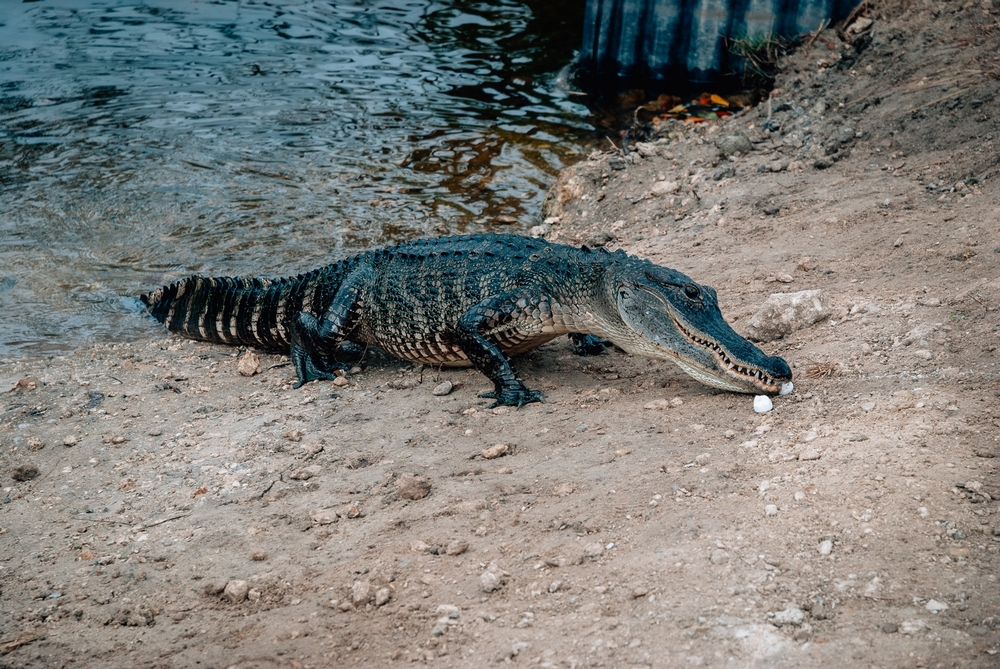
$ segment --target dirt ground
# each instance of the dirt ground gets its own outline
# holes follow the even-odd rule
[[[847,44],[831,29],[784,61],[773,100],[731,120],[713,125],[664,124],[640,153],[603,152],[567,171],[551,192],[543,232],[556,241],[603,243],[670,265],[717,289],[724,314],[740,332],[771,293],[819,289],[829,318],[760,346],[792,363],[796,389],[766,414],[754,414],[751,397],[709,390],[668,363],[632,358],[618,351],[579,359],[563,339],[516,361],[528,385],[546,392],[547,403],[487,411],[487,380],[475,371],[422,369],[375,355],[342,386],[321,382],[293,391],[294,373],[281,356],[260,355],[261,373],[242,377],[237,350],[170,337],[151,320],[148,343],[108,343],[61,358],[0,364],[0,667],[379,667],[414,662],[445,667],[513,665],[548,667],[999,667],[1000,657],[998,365],[1000,282],[1000,3],[875,3],[870,28]],[[739,131],[754,148],[721,159],[717,140]],[[456,387],[446,396],[431,393],[445,379]],[[487,459],[482,452],[499,443],[508,453]]]

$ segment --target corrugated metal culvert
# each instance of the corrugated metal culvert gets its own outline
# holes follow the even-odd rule
[[[676,91],[717,84],[722,77],[741,67],[739,60],[730,55],[726,45],[726,40],[759,38],[768,36],[792,37],[817,30],[824,21],[833,22],[843,19],[857,5],[857,0],[587,0],[582,47],[580,57],[580,78],[585,88],[592,92],[611,92],[633,86],[643,88],[667,88]]]

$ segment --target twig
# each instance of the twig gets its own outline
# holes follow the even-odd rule
[[[618,153],[623,153],[621,149],[608,137],[606,135],[605,139],[611,144],[615,151],[620,152]]]
[[[829,21],[828,19],[824,19],[820,24],[815,32],[811,34],[811,36],[804,48],[803,47],[803,51],[808,57],[808,51],[811,47],[815,41],[826,27]]]
[[[191,512],[186,512],[188,513],[184,513],[150,522],[144,522],[141,528],[146,529],[171,521],[189,516]]]
[[[909,114],[918,111],[942,101],[952,98],[974,89],[976,86],[971,86],[950,94],[943,96],[925,104],[903,112],[905,114]]]

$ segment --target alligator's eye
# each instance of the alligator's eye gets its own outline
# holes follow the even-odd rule
[[[697,286],[690,284],[686,284],[683,288],[685,295],[692,300],[697,300],[701,298],[701,294]]]

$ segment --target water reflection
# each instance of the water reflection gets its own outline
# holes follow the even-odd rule
[[[556,72],[571,59],[583,13],[577,2],[459,1],[284,2],[218,1],[186,4],[119,0],[46,0],[34,3],[4,3],[0,29],[0,356],[66,350],[91,341],[113,341],[151,334],[148,322],[127,313],[124,296],[188,272],[286,274],[305,270],[357,249],[421,235],[504,228],[519,230],[537,222],[543,195],[555,172],[587,150],[591,134],[580,99],[556,84]]]

